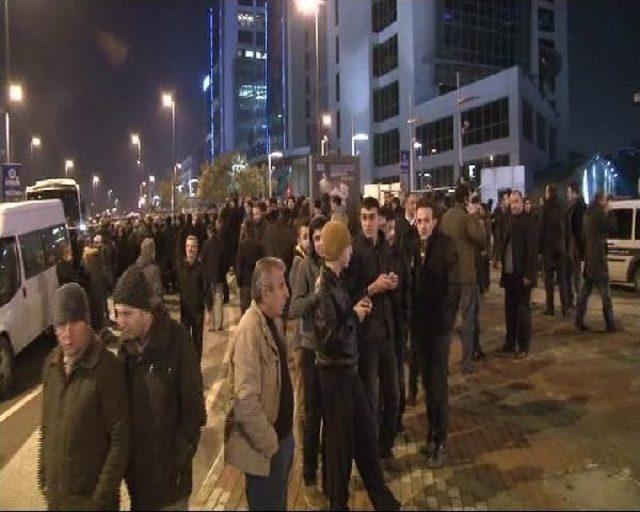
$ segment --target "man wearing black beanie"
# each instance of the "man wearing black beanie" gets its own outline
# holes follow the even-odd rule
[[[132,510],[156,510],[162,508],[174,510],[186,510],[192,489],[192,460],[198,445],[201,429],[206,423],[201,370],[185,329],[163,312],[152,312],[151,295],[147,282],[141,270],[133,264],[121,277],[116,286],[113,296],[121,338],[119,355],[124,361],[130,396],[132,448],[130,462],[125,477],[131,498]]]

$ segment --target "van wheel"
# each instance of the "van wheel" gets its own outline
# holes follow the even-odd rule
[[[8,399],[13,391],[14,377],[14,356],[12,347],[8,339],[4,336],[0,336],[0,399]]]
[[[640,265],[638,265],[635,270],[634,275],[634,283],[636,292],[640,294]]]

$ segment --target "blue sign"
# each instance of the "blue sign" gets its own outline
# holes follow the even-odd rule
[[[409,159],[410,158],[409,151],[400,151],[400,165],[401,171],[408,171],[410,166]]]
[[[20,174],[21,164],[13,163],[15,164],[2,164],[2,196],[3,200],[14,200],[22,197],[23,192],[21,187]]]

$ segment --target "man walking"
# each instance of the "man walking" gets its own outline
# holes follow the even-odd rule
[[[130,442],[128,397],[123,367],[112,354],[103,347],[91,330],[88,301],[83,289],[77,283],[69,283],[55,290],[52,315],[58,345],[48,357],[44,365],[41,437],[38,465],[38,483],[45,496],[49,510],[118,510],[120,486],[128,460]]]
[[[514,190],[510,196],[510,206],[511,212],[503,241],[502,254],[502,271],[501,284],[505,289],[506,343],[499,352],[506,354],[513,353],[518,349],[515,355],[515,359],[521,359],[527,356],[530,348],[531,332],[531,308],[530,304],[532,288],[536,286],[537,272],[537,237],[529,216],[524,214],[523,195],[519,190]]]
[[[616,230],[615,216],[609,215],[609,199],[601,192],[596,193],[585,214],[583,230],[585,243],[585,268],[584,275],[585,281],[578,300],[575,323],[577,328],[582,331],[590,330],[584,323],[588,301],[594,286],[598,288],[602,299],[602,310],[607,332],[615,332],[617,328],[614,319],[613,306],[611,298],[607,256],[607,238],[614,234]]]
[[[566,263],[565,276],[567,285],[567,299],[569,307],[573,307],[579,296],[582,286],[582,263],[584,260],[584,247],[583,224],[584,215],[586,211],[586,205],[582,196],[577,182],[571,182],[567,190],[567,197],[566,236]]]
[[[472,360],[482,357],[479,351],[474,352],[476,321],[479,305],[479,289],[477,281],[476,259],[477,253],[483,249],[485,244],[484,226],[479,214],[480,202],[469,202],[469,189],[464,185],[459,185],[455,192],[455,206],[448,210],[442,218],[440,230],[454,242],[458,257],[457,266],[452,278],[458,289],[457,309],[460,311],[462,322],[460,329],[460,335],[463,350],[462,373],[472,373],[476,370]]]
[[[280,318],[289,295],[285,277],[285,265],[280,259],[267,257],[258,261],[252,277],[251,288],[253,301],[238,325],[230,357],[229,379],[231,383],[233,400],[225,425],[225,460],[245,473],[247,499],[250,510],[286,510],[288,481],[294,453],[293,422],[294,397],[287,361],[287,352]]]
[[[113,298],[122,339],[118,355],[124,362],[129,392],[132,450],[125,478],[131,498],[132,510],[186,510],[192,489],[192,460],[197,448],[201,430],[206,422],[201,371],[187,334],[182,326],[162,312],[153,312],[147,282],[138,267],[132,266],[121,277],[116,286]]]
[[[211,299],[210,306],[210,311],[208,325],[208,330],[213,331],[219,331],[223,329],[223,296],[224,284],[226,281],[226,272],[228,268],[228,253],[223,240],[220,235],[222,227],[222,221],[218,219],[216,229],[212,224],[207,227],[208,238],[203,245],[202,258],[205,285],[208,291],[208,295]]]
[[[202,360],[203,345],[202,344],[205,302],[209,302],[208,298],[210,293],[206,286],[202,264],[198,260],[198,238],[194,235],[190,235],[186,238],[185,245],[186,257],[178,267],[178,285],[180,293],[180,302],[181,322],[186,329],[191,338],[198,361]]]

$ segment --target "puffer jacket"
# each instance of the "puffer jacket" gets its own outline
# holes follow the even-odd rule
[[[159,267],[155,263],[155,243],[152,238],[147,238],[142,242],[140,255],[136,261],[136,265],[141,269],[148,284],[151,292],[151,304],[154,309],[163,304],[163,288],[161,275]]]
[[[124,361],[130,398],[132,447],[130,461],[125,477],[131,496],[133,510],[154,510],[188,497],[192,490],[192,460],[197,448],[201,430],[206,421],[201,371],[185,329],[167,315],[155,315],[148,335],[149,341],[143,352],[139,353],[138,340],[123,341],[119,351],[120,358]]]
[[[252,302],[250,308],[245,312],[238,325],[231,350],[229,368],[229,380],[232,391],[232,405],[226,416],[224,454],[226,462],[246,473],[265,477],[269,475],[271,458],[276,452],[279,446],[277,434],[274,427],[280,407],[281,371],[278,349],[265,317],[256,303]],[[282,332],[281,322],[277,319],[276,326]]]
[[[128,400],[124,368],[94,337],[68,378],[65,374],[60,348],[56,348],[45,361],[43,375],[42,421],[38,471],[39,488],[44,491],[49,510],[119,510],[119,490],[129,456],[130,440]]]
[[[317,303],[319,296],[315,290],[320,270],[319,266],[313,257],[307,257],[300,260],[300,262],[291,281],[292,295],[289,311],[289,318],[294,319],[300,319],[293,337],[292,348],[298,348],[298,346],[314,350],[318,348],[318,343],[313,314],[313,308]]]
[[[357,332],[358,319],[353,307],[352,301],[341,280],[325,264],[320,271],[320,278],[316,291],[319,296],[313,312],[314,323],[318,340],[317,359],[317,365],[325,367],[351,367],[355,369],[358,361]]]

